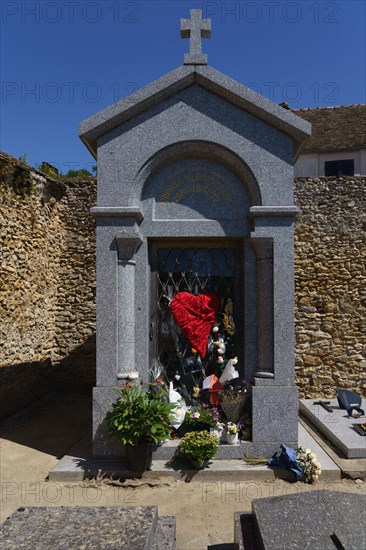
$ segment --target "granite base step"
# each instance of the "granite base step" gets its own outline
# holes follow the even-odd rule
[[[248,480],[273,480],[279,478],[293,480],[293,475],[285,470],[269,468],[266,464],[254,465],[249,465],[243,460],[244,452],[240,445],[226,447],[232,447],[236,450],[238,458],[234,455],[230,458],[221,458],[210,461],[208,468],[201,470],[194,470],[187,461],[177,458],[173,459],[177,444],[166,446],[169,450],[168,458],[153,458],[152,469],[141,474],[128,470],[127,464],[124,459],[112,460],[98,460],[93,458],[91,454],[91,444],[89,439],[85,439],[82,443],[71,450],[70,454],[63,457],[49,472],[49,480],[56,482],[76,482],[81,480],[100,476],[127,479],[139,477],[158,479],[168,476],[176,479],[195,480],[235,481]],[[322,466],[322,480],[328,481],[341,479],[341,472],[337,465],[333,462],[320,446],[310,435],[300,423],[299,425],[299,444],[306,448],[311,448],[316,454]]]
[[[159,518],[157,506],[117,507],[23,507],[14,512],[0,527],[0,549],[5,550],[18,550],[22,548],[35,548],[51,550],[65,549],[70,550],[80,550],[80,548],[102,548],[106,550],[121,550],[129,548],[139,550],[175,550],[175,517],[168,516]]]
[[[230,445],[221,442],[218,448],[217,459],[242,459],[246,453],[250,450],[251,442],[241,441],[236,444]],[[153,460],[168,460],[173,459],[176,453],[179,443],[179,438],[174,440],[170,440],[161,445],[153,450]]]

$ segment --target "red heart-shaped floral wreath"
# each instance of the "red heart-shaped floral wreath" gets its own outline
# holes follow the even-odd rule
[[[208,337],[212,326],[216,319],[217,312],[219,307],[219,298],[213,293],[207,292],[197,295],[193,295],[187,292],[179,292],[173,299],[171,303],[171,310],[175,321],[179,326],[183,333],[197,350],[200,356],[204,359],[207,349]]]

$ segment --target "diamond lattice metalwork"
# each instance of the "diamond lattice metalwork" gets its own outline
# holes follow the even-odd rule
[[[200,379],[207,373],[207,363],[209,359],[203,360],[192,352],[190,343],[174,322],[170,310],[169,303],[176,293],[185,291],[196,295],[208,291],[215,293],[220,298],[219,318],[221,315],[229,297],[235,302],[236,261],[235,249],[227,247],[219,248],[208,248],[159,248],[157,252],[157,358],[165,368],[168,379],[181,376],[192,380],[192,386],[198,384]]]

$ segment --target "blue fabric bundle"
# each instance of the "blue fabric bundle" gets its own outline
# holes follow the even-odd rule
[[[295,450],[291,448],[281,444],[280,446],[282,450],[276,453],[269,459],[268,464],[270,466],[289,470],[295,475],[297,479],[301,478],[303,474],[303,470],[297,463],[297,454]]]

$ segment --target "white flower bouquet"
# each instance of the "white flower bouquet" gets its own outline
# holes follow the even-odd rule
[[[317,459],[316,454],[309,449],[305,449],[302,447],[296,448],[297,458],[297,462],[301,468],[303,472],[303,477],[305,482],[312,483],[318,480],[321,473],[321,465]]]
[[[235,423],[229,422],[228,421],[227,428],[227,433],[230,434],[237,434],[238,432],[238,427]]]

